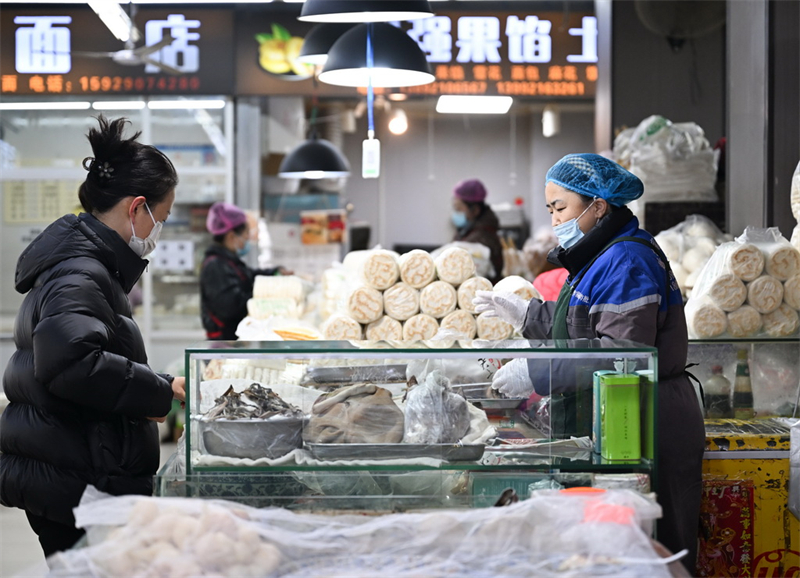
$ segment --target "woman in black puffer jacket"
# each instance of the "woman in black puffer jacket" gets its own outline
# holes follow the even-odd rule
[[[173,398],[184,400],[184,379],[157,374],[148,366],[141,333],[133,320],[127,295],[149,262],[142,258],[152,251],[174,201],[177,176],[170,159],[154,148],[123,137],[124,118],[108,123],[101,115],[98,128],[88,132],[94,156],[83,161],[88,174],[78,193],[86,213],[65,216],[53,223],[28,246],[18,260],[15,281],[17,291],[27,294],[16,318],[14,337],[16,349],[3,375],[3,388],[10,402],[0,418],[0,503],[23,509],[47,556],[72,546],[84,532],[76,528],[73,513],[87,484],[114,495],[152,493],[152,478],[159,464],[159,443],[156,424],[169,412]]]

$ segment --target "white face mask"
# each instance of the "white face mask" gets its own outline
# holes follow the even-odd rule
[[[131,226],[133,234],[129,242],[129,246],[139,257],[143,258],[153,252],[159,239],[163,224],[162,222],[156,222],[146,202],[145,205],[153,221],[154,226],[149,235],[144,239],[137,237],[135,231],[132,219]]]

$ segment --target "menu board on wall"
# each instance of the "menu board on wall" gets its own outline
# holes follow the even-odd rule
[[[150,55],[151,59],[168,65],[181,74],[167,74],[156,65],[142,62],[119,63],[119,52],[127,46],[113,36],[95,13],[87,7],[53,5],[48,8],[30,8],[23,5],[13,5],[0,11],[0,96],[22,95],[61,96],[142,94],[147,95],[230,94],[233,86],[233,51],[230,39],[233,35],[233,10],[198,9],[183,4],[169,9],[141,8],[133,19],[142,36],[135,47],[156,44],[169,34],[173,39],[172,43]],[[117,61],[111,53],[117,53]]]

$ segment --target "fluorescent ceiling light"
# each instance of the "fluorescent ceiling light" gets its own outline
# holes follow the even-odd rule
[[[220,99],[196,100],[186,100],[156,100],[148,102],[147,107],[152,110],[164,110],[187,109],[223,109],[227,101]]]
[[[504,114],[508,112],[513,101],[512,97],[508,96],[475,96],[453,95],[443,95],[437,100],[436,111],[440,113],[483,114]]]
[[[120,4],[111,0],[89,0],[88,4],[101,20],[118,40],[125,42],[129,40],[135,42],[139,40],[140,34],[133,24],[129,16],[123,9]]]
[[[87,101],[68,101],[64,102],[4,102],[0,103],[0,110],[86,110],[90,108],[91,103]]]
[[[92,108],[95,110],[140,110],[146,107],[146,103],[143,101],[96,101],[92,103]]]

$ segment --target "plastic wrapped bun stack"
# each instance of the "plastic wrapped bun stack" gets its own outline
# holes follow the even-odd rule
[[[735,337],[744,338],[760,336],[773,337],[789,337],[797,335],[800,324],[798,313],[800,309],[800,252],[785,239],[777,228],[760,229],[748,227],[742,235],[733,241],[720,245],[700,272],[686,308],[687,323],[690,337],[704,339]]]
[[[729,236],[724,235],[710,219],[701,215],[689,215],[684,221],[673,227],[657,234],[655,238],[667,258],[684,297],[689,297],[700,272],[721,243],[732,240]]]

